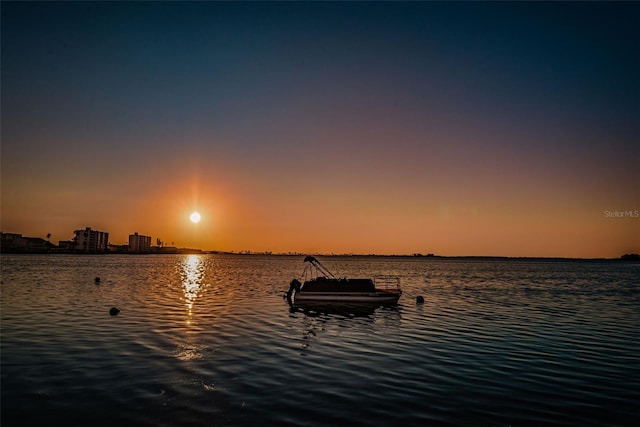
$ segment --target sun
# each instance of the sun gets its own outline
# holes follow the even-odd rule
[[[197,212],[193,212],[190,216],[190,218],[191,222],[196,223],[198,223],[201,219],[201,215]]]

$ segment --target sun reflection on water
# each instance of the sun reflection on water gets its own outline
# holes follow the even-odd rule
[[[201,296],[206,286],[205,280],[206,274],[206,268],[205,257],[197,255],[189,255],[181,258],[178,268],[180,273],[182,290],[187,311],[185,322],[186,328],[176,349],[176,357],[183,361],[197,360],[202,358],[202,349],[195,338],[192,328],[193,324],[193,311],[194,305],[199,296]]]
[[[205,275],[205,266],[204,259],[198,255],[189,255],[182,259],[180,266],[181,268],[181,279],[184,296],[189,316],[188,323],[190,323],[190,320],[194,303],[202,291],[205,285],[204,281]]]

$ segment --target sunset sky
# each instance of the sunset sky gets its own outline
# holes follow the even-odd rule
[[[112,244],[124,244],[134,231],[180,246],[211,250],[346,253],[596,257],[615,257],[640,250],[640,3],[510,3],[341,3],[5,2],[1,4],[2,230],[40,238],[52,233],[51,242],[71,239],[73,230],[88,227],[109,232]],[[188,221],[193,210],[203,215],[199,224]]]

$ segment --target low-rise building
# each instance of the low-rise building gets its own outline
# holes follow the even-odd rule
[[[19,239],[22,239],[22,234],[12,233],[0,232],[0,250],[7,251],[15,248]]]
[[[64,251],[69,252],[73,250],[75,246],[75,242],[72,240],[67,240],[65,241],[59,241],[58,244],[58,248],[62,251]]]
[[[53,250],[55,246],[43,238],[33,237],[26,237],[21,234],[0,232],[0,250],[3,252],[33,252],[38,253],[45,252],[49,252]]]

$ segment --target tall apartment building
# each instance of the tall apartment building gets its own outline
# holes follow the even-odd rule
[[[151,251],[151,237],[149,236],[139,235],[137,232],[129,236],[129,251],[136,253],[147,253]]]
[[[75,230],[74,232],[75,236],[73,240],[74,242],[74,250],[82,252],[107,252],[109,233],[93,230],[89,227],[88,227],[83,230]]]

